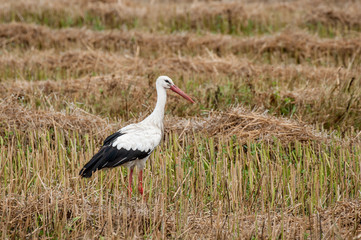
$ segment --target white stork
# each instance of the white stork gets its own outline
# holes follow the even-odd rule
[[[124,166],[130,168],[129,181],[129,192],[131,195],[132,189],[132,177],[135,166],[139,169],[138,184],[138,190],[143,196],[142,176],[146,161],[154,150],[159,144],[163,135],[163,125],[164,111],[167,97],[166,93],[166,89],[169,89],[177,93],[184,98],[193,103],[195,102],[190,97],[177,87],[169,77],[165,76],[161,76],[156,80],[157,100],[155,109],[149,116],[139,123],[127,125],[106,138],[101,148],[81,170],[79,174],[83,177],[87,178],[91,177],[94,172],[103,168],[111,168],[119,166]]]

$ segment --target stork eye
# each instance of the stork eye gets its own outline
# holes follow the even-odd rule
[[[169,84],[170,83],[169,80],[165,80],[165,82]]]

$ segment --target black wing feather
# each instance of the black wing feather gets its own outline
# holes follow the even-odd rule
[[[112,143],[120,136],[125,133],[117,132],[106,138],[102,147],[97,154],[95,154],[92,158],[81,170],[79,174],[80,175],[87,178],[91,177],[94,172],[103,168],[107,168],[119,166],[125,163],[138,159],[143,159],[151,154],[151,150],[146,151],[134,150],[133,149],[127,150],[123,148],[118,150],[117,148],[112,146]]]
[[[124,135],[125,134],[120,132],[116,132],[106,138],[104,141],[103,146],[112,144],[116,139],[117,138],[120,136]]]

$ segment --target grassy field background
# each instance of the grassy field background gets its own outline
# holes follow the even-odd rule
[[[76,1],[72,0],[50,1],[0,1],[0,235],[2,239],[124,239],[135,238],[158,239],[359,239],[361,235],[361,5],[358,1],[254,1],[198,2],[188,1],[154,1],[150,4],[142,1]],[[92,179],[80,179],[77,173],[99,148],[105,137],[125,125],[142,119],[152,111],[156,101],[155,80],[159,75],[169,75],[178,86],[198,102],[192,105],[170,93],[167,103],[164,140],[149,160],[144,174],[145,198],[135,192],[131,199],[127,194],[127,170],[120,168],[97,172]]]

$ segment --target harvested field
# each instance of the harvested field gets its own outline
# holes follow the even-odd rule
[[[76,130],[82,133],[86,133],[93,129],[100,129],[103,131],[107,129],[110,125],[106,120],[90,114],[74,106],[68,106],[67,112],[32,110],[27,108],[17,102],[16,99],[9,98],[0,102],[0,117],[2,125],[2,134],[13,129],[18,129],[24,132],[35,130],[57,128],[67,130]]]
[[[222,76],[253,77],[252,76],[261,77],[262,74],[272,77],[277,77],[283,82],[294,80],[295,84],[304,84],[309,81],[308,85],[317,86],[325,82],[330,83],[335,83],[338,75],[347,78],[355,78],[361,73],[361,69],[357,67],[348,69],[337,67],[317,67],[306,64],[286,64],[282,63],[278,64],[259,63],[246,58],[240,58],[230,54],[219,58],[217,55],[210,52],[203,56],[181,56],[174,54],[163,56],[155,59],[130,55],[121,55],[99,50],[74,50],[58,52],[51,50],[42,51],[36,50],[30,50],[21,52],[5,51],[0,57],[0,64],[1,72],[7,74],[2,76],[2,80],[22,79],[23,80],[41,80],[50,78],[57,80],[63,80],[59,78],[87,76],[93,74],[99,75],[112,73],[127,74],[135,74],[141,76],[152,74],[156,71],[163,72],[169,74],[175,71],[180,75],[187,75],[198,74]],[[55,73],[55,75],[46,75],[46,73]]]
[[[132,32],[115,30],[102,32],[85,29],[76,29],[72,28],[57,30],[31,24],[10,23],[0,25],[0,47],[10,50],[15,49],[36,49],[43,50],[55,48],[61,50],[79,48],[83,50],[89,49],[101,49],[106,51],[119,52],[123,54],[158,57],[162,55],[175,54],[190,55],[194,54],[203,55],[213,53],[219,56],[229,55],[246,56],[260,61],[267,62],[303,63],[307,62],[319,66],[343,66],[347,67],[358,66],[360,62],[361,37],[359,33],[355,38],[339,39],[321,39],[302,32],[289,31],[279,32],[269,36],[241,38],[216,34],[208,34],[201,36],[190,33],[164,34],[153,34],[136,31]]]
[[[62,1],[52,2],[31,0],[29,1],[4,2],[0,3],[0,19],[4,22],[24,22],[29,23],[33,22],[54,28],[77,27],[86,26],[95,30],[114,29],[141,29],[145,31],[159,31],[172,32],[181,31],[204,32],[217,32],[225,34],[248,35],[259,35],[272,33],[285,29],[290,26],[316,33],[323,37],[330,37],[350,35],[361,30],[361,22],[360,17],[361,3],[350,1],[344,5],[335,3],[316,1],[290,2],[257,2],[245,4],[241,2],[213,3],[206,2],[190,3],[156,3],[148,4],[144,2],[120,1],[103,2],[99,1],[82,1],[76,2]]]
[[[330,140],[332,137],[300,122],[293,121],[271,117],[261,113],[252,112],[239,108],[233,108],[229,112],[215,113],[209,113],[207,117],[190,119],[174,118],[166,118],[165,123],[167,132],[177,132],[181,134],[203,133],[209,136],[216,137],[214,136],[227,138],[235,136],[242,142],[247,142],[248,140],[259,141],[273,141],[277,139],[285,144],[296,140],[301,142],[315,140],[315,141]],[[99,135],[106,134],[107,131],[117,131],[124,123],[117,122],[111,123],[107,120],[88,113],[73,105],[69,105],[66,112],[43,111],[27,109],[14,98],[9,98],[0,103],[0,121],[7,124],[3,126],[3,131],[15,129],[25,132],[31,130],[52,129],[75,130],[83,134],[95,134]]]
[[[239,61],[233,58],[205,58],[167,57],[154,60],[138,58],[121,58],[106,54],[93,52],[77,55],[73,52],[61,54],[58,58],[47,53],[43,57],[37,56],[23,59],[19,62],[15,62],[11,57],[5,58],[9,60],[7,64],[3,63],[4,69],[11,69],[11,65],[19,67],[23,73],[16,72],[16,77],[29,76],[28,80],[22,80],[1,84],[0,93],[4,96],[18,96],[32,108],[46,110],[50,108],[60,111],[70,102],[82,100],[82,104],[77,106],[88,112],[117,118],[121,117],[128,120],[129,116],[136,117],[139,113],[148,114],[155,102],[155,97],[152,93],[152,83],[150,79],[160,74],[170,74],[177,71],[179,78],[184,82],[180,85],[197,98],[198,105],[204,109],[218,108],[220,110],[227,110],[231,100],[232,106],[245,102],[252,108],[263,109],[278,115],[289,116],[297,115],[300,120],[310,123],[323,125],[328,128],[336,124],[344,128],[357,127],[361,125],[361,104],[359,100],[361,95],[361,78],[356,78],[359,72],[342,69],[290,65],[286,66],[282,65],[253,64],[246,60]],[[173,114],[181,114],[195,117],[199,112],[195,106],[185,108],[185,104],[170,94],[171,101],[168,108]],[[54,73],[54,77],[59,76],[68,76],[89,75],[82,78],[64,80],[28,81],[38,76],[50,77],[43,74],[48,72]],[[146,102],[140,97],[130,102],[118,97],[127,95],[131,98],[138,96],[150,96]],[[89,76],[92,69],[102,76],[93,77]],[[200,86],[192,85],[195,75]],[[102,75],[105,71],[113,74]],[[148,112],[144,112],[145,103]],[[38,58],[43,61],[37,63]],[[8,76],[12,74],[7,71]]]
[[[142,1],[84,0],[37,1],[33,0],[0,1],[0,235],[2,239],[226,239],[355,239],[361,238],[360,216],[361,202],[361,4],[356,1],[329,2],[301,0],[292,2],[270,1],[153,1],[149,4]],[[132,197],[128,196],[128,170],[120,167],[96,172],[91,179],[81,179],[78,174],[81,168],[99,149],[105,138],[123,126],[140,121],[152,112],[156,101],[155,80],[159,75],[167,75],[197,102],[191,105],[172,93],[168,94],[163,141],[147,162],[144,174],[144,198],[135,190]]]

